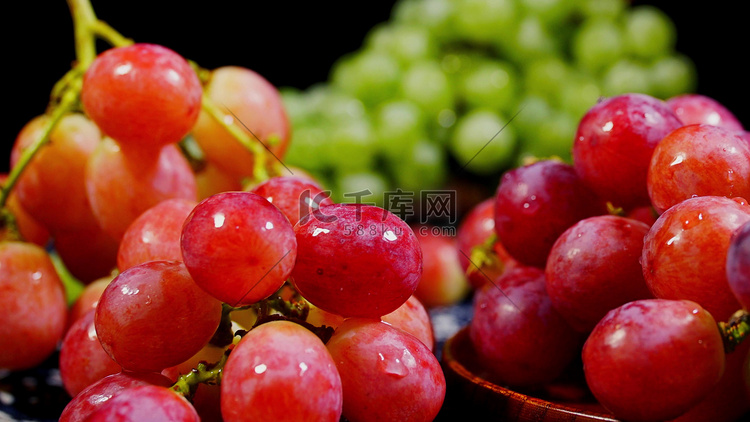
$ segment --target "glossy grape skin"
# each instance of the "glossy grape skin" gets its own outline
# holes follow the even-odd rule
[[[221,317],[221,303],[206,293],[196,285],[184,265],[177,261],[152,261],[132,267],[118,275],[103,292],[96,309],[96,332],[105,351],[126,370],[158,372],[165,368],[181,363],[193,355],[209,341],[219,324]]]
[[[341,379],[332,358],[322,341],[310,331],[300,325],[287,321],[273,321],[256,327],[243,337],[230,355],[223,371],[221,387],[221,403],[222,415],[227,422],[250,420],[289,421],[311,420],[337,422],[341,416],[343,395]]]
[[[434,351],[435,345],[435,338],[430,317],[425,307],[416,296],[412,295],[404,304],[394,311],[381,317],[382,321],[415,336],[432,351]]]
[[[597,325],[589,336],[584,346],[582,355],[587,384],[600,403],[618,417],[630,421],[659,421],[676,417],[688,410],[695,403],[708,395],[720,379],[725,367],[724,350],[722,340],[713,317],[697,303],[685,300],[670,300],[650,299],[631,302],[609,312]]]
[[[71,397],[75,397],[78,393],[105,376],[121,372],[121,368],[103,349],[96,334],[94,323],[95,310],[91,309],[75,322],[74,322],[64,337],[60,350],[59,366],[61,378],[65,389]]]
[[[489,237],[495,233],[494,209],[495,203],[495,198],[487,198],[476,205],[467,213],[458,226],[456,239],[459,262],[463,271],[466,272],[470,266],[474,267],[474,271],[467,275],[468,280],[473,288],[478,288],[493,280],[518,263],[507,253],[501,242],[497,241],[494,243],[493,250],[497,257],[498,261],[495,265],[482,267],[480,271],[476,271],[475,263],[471,264],[470,259],[473,248],[486,242]]]
[[[458,257],[456,238],[441,233],[441,228],[424,225],[412,228],[419,242],[423,259],[423,272],[414,294],[426,307],[447,306],[460,302],[470,292],[470,286],[461,268]]]
[[[163,375],[155,373],[143,373],[122,372],[105,377],[83,390],[70,401],[63,411],[58,422],[84,422],[95,411],[113,397],[128,389],[145,385],[155,385],[165,387],[169,387],[172,383],[168,378]]]
[[[224,192],[200,201],[185,222],[181,238],[181,249],[185,264],[197,284],[207,292],[220,300],[233,306],[252,304],[269,296],[280,288],[291,272],[297,255],[297,244],[292,227],[287,218],[276,207],[259,195],[249,192]]]
[[[683,126],[675,130],[662,139],[656,147],[648,170],[647,185],[649,196],[655,209],[660,213],[683,200],[696,196],[750,197],[750,145],[730,130],[705,124]]]
[[[729,130],[736,131],[744,130],[742,125],[733,113],[722,104],[714,99],[705,95],[695,94],[684,94],[667,99],[667,104],[675,113],[684,125],[701,124],[705,124],[722,127]]]
[[[26,211],[49,230],[74,230],[84,226],[94,218],[86,192],[84,180],[85,167],[87,160],[101,140],[101,133],[94,123],[81,114],[68,114],[61,119],[50,134],[49,143],[37,152],[23,172],[14,189],[20,203]],[[16,165],[24,151],[37,141],[49,120],[47,116],[42,115],[32,120],[19,133],[11,152],[11,168]]]
[[[742,199],[735,200],[723,197],[707,196],[688,199],[665,211],[651,228],[645,238],[641,260],[645,280],[653,294],[658,298],[669,299],[685,299],[697,302],[719,321],[728,319],[741,306],[730,290],[726,274],[727,251],[732,233],[750,219],[750,206]]]
[[[375,206],[361,205],[334,204],[325,207],[303,219],[295,227],[298,248],[296,264],[292,272],[292,281],[302,296],[318,307],[345,317],[365,317],[376,318],[393,311],[403,304],[414,292],[422,274],[422,255],[418,240],[409,226],[402,220],[386,210]]]
[[[216,103],[225,115],[224,120],[246,132],[245,126],[256,136],[248,133],[251,142],[258,142],[257,136],[262,143],[271,150],[276,157],[282,158],[290,138],[290,128],[287,116],[277,89],[264,78],[252,70],[240,67],[227,66],[213,70],[209,81],[205,89],[206,95]],[[254,164],[253,155],[211,117],[206,112],[201,112],[192,133],[196,141],[209,160],[228,174],[236,178],[251,176]],[[262,147],[270,160],[276,160]],[[229,111],[238,117],[239,121],[232,116]]]
[[[64,333],[67,314],[67,307],[63,286],[47,253],[39,246],[29,243],[14,241],[2,241],[0,245],[0,329],[0,368],[12,370],[26,369],[38,365],[54,352]]]
[[[750,222],[747,222],[737,230],[733,234],[728,248],[726,270],[727,278],[730,288],[739,302],[745,309],[750,310]]]
[[[334,203],[329,196],[318,183],[308,179],[291,176],[281,176],[271,178],[253,188],[252,192],[257,194],[265,198],[279,209],[289,220],[293,226],[302,218],[306,215],[317,210],[322,206],[330,205]]]
[[[181,261],[182,257],[180,245],[180,239],[184,222],[197,204],[196,201],[185,199],[176,198],[163,201],[145,211],[130,224],[125,232],[118,248],[117,263],[118,270],[123,271],[135,265],[154,260],[172,260]]]
[[[593,106],[580,121],[572,149],[574,166],[581,179],[603,198],[617,206],[628,208],[649,203],[646,181],[649,165],[654,149],[662,138],[682,125],[679,119],[664,102],[644,94],[625,94],[606,99]]]
[[[107,234],[119,241],[128,227],[142,212],[164,200],[174,198],[197,200],[197,188],[195,178],[187,161],[175,145],[167,145],[158,150],[145,153],[140,151],[128,151],[119,147],[113,140],[105,138],[88,161],[86,171],[86,188],[96,220]]]
[[[554,308],[545,290],[544,272],[538,268],[518,266],[508,271],[502,276],[478,290],[474,298],[474,316],[469,326],[469,337],[480,362],[493,380],[503,385],[518,386],[536,386],[553,380],[558,377],[579,351],[582,336],[574,330]],[[548,352],[554,350],[554,355]]]
[[[186,422],[199,422],[200,418],[191,404],[182,396],[168,388],[154,385],[144,385],[126,389],[100,406],[85,420],[89,422],[139,422],[144,420]]]
[[[591,217],[580,221],[564,232],[555,243],[550,253],[546,267],[546,289],[554,307],[568,322],[574,328],[583,332],[589,332],[608,311],[631,301],[653,297],[645,281],[640,263],[644,237],[649,232],[649,226],[642,222],[618,216],[608,215]]]
[[[330,352],[341,376],[344,399],[343,416],[353,422],[410,420],[419,421],[432,421],[437,415],[445,398],[446,384],[443,372],[437,359],[422,342],[412,335],[377,320],[351,317],[338,327],[326,346]]]
[[[155,44],[134,44],[129,46],[110,49],[100,54],[91,64],[84,75],[81,93],[81,100],[88,115],[105,134],[116,140],[123,146],[141,149],[157,149],[165,145],[177,142],[190,131],[197,119],[201,108],[202,88],[196,73],[185,59],[170,49]]]
[[[503,174],[496,194],[494,219],[497,237],[510,255],[519,262],[526,265],[544,268],[549,252],[557,238],[569,227],[584,218],[606,213],[604,203],[590,190],[586,187],[571,165],[552,160],[543,160],[526,166],[513,169]]]

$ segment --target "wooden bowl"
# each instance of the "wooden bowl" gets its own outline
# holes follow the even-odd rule
[[[491,420],[521,422],[531,421],[538,422],[566,422],[601,421],[618,422],[615,418],[591,398],[581,381],[552,385],[540,391],[537,397],[510,390],[490,381],[484,376],[468,335],[468,327],[466,327],[446,341],[442,353],[442,363],[448,387],[444,414],[447,421],[458,415],[473,417],[480,417],[484,420]]]

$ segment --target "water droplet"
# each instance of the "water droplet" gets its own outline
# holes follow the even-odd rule
[[[398,378],[402,378],[409,374],[410,370],[410,366],[414,367],[416,364],[412,355],[405,350],[405,353],[400,357],[394,357],[390,356],[386,357],[381,353],[378,353],[379,358],[378,365],[383,372]],[[408,363],[403,361],[404,355],[408,353],[407,357]]]

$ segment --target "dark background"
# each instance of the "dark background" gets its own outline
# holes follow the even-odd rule
[[[276,85],[303,88],[326,80],[331,66],[337,58],[359,48],[366,33],[376,24],[387,20],[394,1],[345,2],[341,1],[313,2],[227,1],[190,2],[130,0],[126,2],[101,0],[91,0],[97,16],[109,23],[120,32],[136,41],[163,44],[207,68],[229,65],[242,65],[257,71]],[[0,135],[0,171],[7,171],[9,151],[17,133],[28,120],[44,111],[52,85],[69,69],[74,57],[72,21],[65,0],[14,2],[15,11],[3,10],[3,58],[2,99],[5,104]],[[746,20],[733,2],[710,2],[708,8],[686,7],[684,2],[658,2],[634,1],[634,4],[655,4],[671,16],[677,27],[678,39],[677,49],[696,61],[699,78],[698,92],[715,98],[730,108],[746,126],[750,126],[750,106],[746,103],[748,94],[747,33]]]

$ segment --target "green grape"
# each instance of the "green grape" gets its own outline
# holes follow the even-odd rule
[[[457,39],[474,42],[481,44],[490,45],[499,37],[505,37],[510,34],[517,19],[517,9],[515,0],[455,0],[455,10],[453,18]]]
[[[627,52],[638,58],[650,60],[669,54],[674,48],[676,37],[676,31],[673,23],[665,13],[653,6],[640,6],[630,9],[626,17],[624,34],[625,44]]]
[[[572,54],[576,61],[582,68],[597,74],[624,55],[623,35],[621,30],[616,24],[611,21],[599,18],[600,19],[590,19],[583,24],[574,35],[572,42]]]
[[[602,97],[602,90],[599,83],[591,77],[581,72],[576,72],[572,74],[567,82],[561,86],[560,92],[559,105],[561,109],[566,111],[572,115],[575,119],[579,119]]]
[[[408,100],[399,99],[381,103],[373,113],[373,122],[376,129],[379,147],[390,160],[397,160],[401,158],[405,149],[410,149],[420,138],[425,136],[425,123],[422,111],[416,104]]]
[[[435,118],[442,110],[454,108],[454,96],[451,84],[445,73],[443,72],[439,63],[434,61],[422,61],[415,63],[409,67],[402,78],[400,87],[402,96],[407,99],[412,101],[421,107],[431,118]]]
[[[327,95],[321,97],[318,106],[319,115],[334,124],[337,122],[347,122],[355,119],[361,119],[365,117],[366,111],[362,102],[357,98],[329,88]]]
[[[350,121],[344,122],[339,122],[330,128],[330,135],[329,146],[327,149],[328,158],[334,165],[336,169],[343,170],[354,170],[371,167],[373,165],[377,148],[377,142],[374,130],[368,120],[364,119],[351,119]]]
[[[367,105],[375,104],[394,95],[397,89],[400,76],[400,68],[396,59],[383,52],[367,50],[363,50],[340,60],[334,65],[332,79],[333,84],[339,87],[345,92],[358,98]]]
[[[449,146],[451,152],[461,167],[478,174],[489,174],[497,172],[505,168],[512,158],[516,145],[516,137],[515,130],[512,125],[505,125],[509,121],[493,111],[485,109],[476,109],[465,114],[457,123],[451,138]]]
[[[585,18],[602,18],[614,20],[621,16],[624,13],[628,6],[628,0],[579,0],[576,5],[580,14]]]
[[[552,104],[558,104],[559,102],[561,88],[568,82],[571,70],[564,60],[558,57],[546,57],[534,61],[528,64],[524,76],[525,81],[524,86],[528,94],[541,96]]]
[[[278,89],[281,96],[284,107],[290,120],[294,125],[306,121],[311,118],[314,112],[306,98],[306,93],[298,89],[290,87],[283,87]]]
[[[389,163],[391,173],[395,182],[395,186],[405,191],[415,192],[425,187],[432,188],[436,188],[442,186],[445,180],[447,166],[445,149],[441,146],[429,141],[423,139],[418,141],[403,154],[400,160],[394,160]]]
[[[647,94],[651,95],[651,86],[648,68],[641,64],[628,59],[623,59],[616,62],[604,75],[602,91],[605,96],[612,96],[621,94],[634,92]]]
[[[541,97],[533,94],[527,96],[520,101],[518,114],[511,124],[516,130],[518,134],[519,144],[523,145],[538,136],[539,128],[544,120],[549,118],[554,111],[547,101]]]
[[[562,111],[553,111],[547,118],[540,122],[537,132],[536,137],[525,139],[521,146],[520,160],[530,156],[538,158],[545,158],[555,156],[560,158],[569,163],[571,162],[571,149],[577,128],[578,120],[569,113]]]
[[[320,124],[311,124],[309,125],[295,125],[292,139],[283,159],[285,164],[302,168],[307,170],[318,171],[327,168],[331,163],[330,158],[327,151],[329,146],[327,132]]]
[[[370,32],[364,44],[373,50],[381,51],[391,55],[403,66],[407,65],[415,61],[431,59],[437,55],[437,51],[436,46],[429,32],[426,28],[415,26],[385,24],[381,24]]]
[[[454,0],[401,0],[395,4],[392,14],[392,20],[400,24],[403,23],[420,26],[426,28],[434,38],[441,41],[453,37],[452,32],[451,18],[454,13]]]
[[[574,9],[575,3],[569,0],[519,0],[520,5],[527,15],[535,16],[543,22],[546,26],[557,27],[562,26],[570,17]]]
[[[516,61],[523,63],[535,59],[559,54],[561,49],[559,45],[560,40],[557,34],[550,33],[549,29],[543,21],[536,16],[530,15],[525,17],[517,24],[517,28],[511,36],[503,38],[498,38],[501,51],[506,53]]]
[[[469,108],[485,107],[511,113],[516,106],[515,101],[517,94],[518,78],[512,64],[497,60],[495,61],[485,61],[464,74],[459,86],[461,98]]]
[[[354,203],[373,204],[382,207],[384,194],[389,189],[387,180],[380,174],[375,172],[364,170],[348,173],[344,172],[337,175],[337,188],[332,191],[332,199],[337,203]]]
[[[687,57],[683,55],[675,55],[661,58],[653,63],[649,70],[650,77],[653,95],[662,99],[667,99],[682,93],[691,92],[695,91],[697,82],[696,71],[694,63]]]

